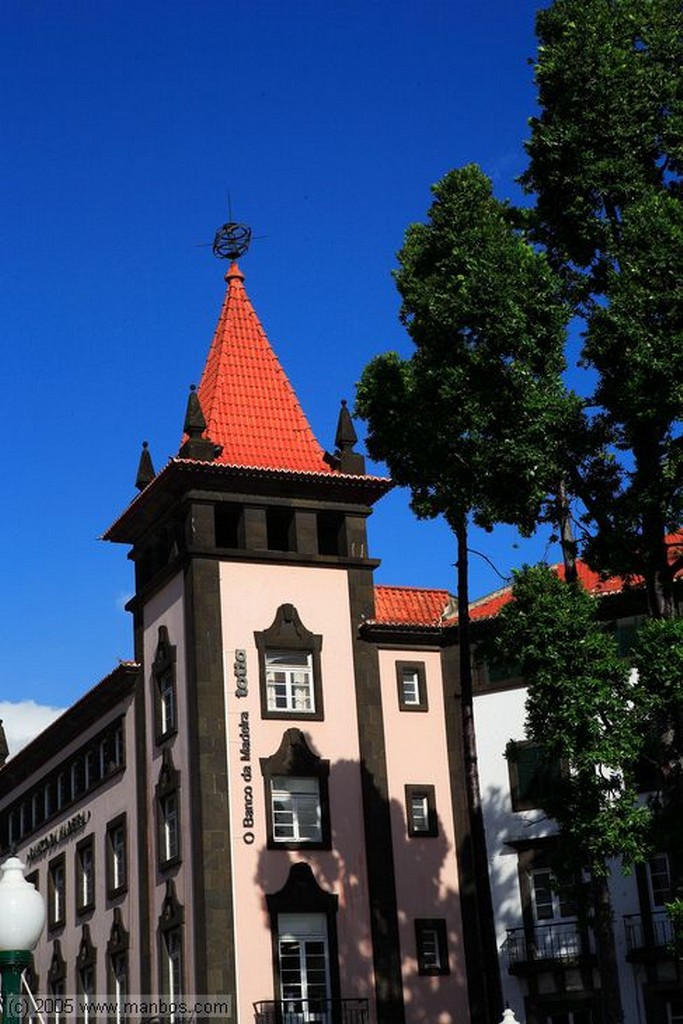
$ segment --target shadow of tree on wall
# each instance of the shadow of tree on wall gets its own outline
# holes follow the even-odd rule
[[[387,801],[372,782],[365,787],[371,813],[388,812],[393,837],[382,837],[386,847],[387,871],[395,870],[399,895],[397,910],[406,1015],[411,1024],[454,1024],[467,1019],[464,959],[460,929],[460,913],[456,874],[442,820],[437,814],[437,836],[409,838],[404,804],[394,799]],[[370,923],[370,901],[367,882],[361,780],[362,767],[358,761],[342,760],[331,763],[329,778],[332,850],[260,850],[254,882],[263,894],[275,894],[284,887],[293,863],[308,863],[320,888],[339,897],[338,926],[341,996],[369,998],[372,1022],[375,1018],[373,991],[373,950]],[[414,918],[446,919],[451,971],[448,976],[419,976],[417,966]],[[263,997],[268,998],[273,982],[268,980]],[[265,897],[263,901],[264,920],[269,921]],[[381,932],[383,921],[375,919]]]

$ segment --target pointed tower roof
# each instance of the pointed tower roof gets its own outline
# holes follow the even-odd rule
[[[205,436],[223,449],[214,461],[232,466],[320,473],[333,472],[308,422],[292,387],[262,327],[244,287],[244,275],[234,261],[226,274],[227,289],[224,302],[197,393],[206,424]]]

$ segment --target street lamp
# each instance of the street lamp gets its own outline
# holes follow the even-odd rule
[[[0,971],[2,983],[2,1024],[19,1024],[21,1016],[21,980],[23,971],[31,964],[33,950],[39,939],[45,923],[45,908],[43,898],[32,883],[27,882],[24,876],[25,866],[18,857],[10,856],[0,867],[2,874],[0,881]]]

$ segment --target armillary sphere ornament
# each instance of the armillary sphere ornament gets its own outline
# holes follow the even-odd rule
[[[249,248],[251,237],[251,230],[247,225],[233,222],[227,222],[219,228],[215,236],[212,247],[212,251],[217,258],[235,260],[242,256]]]

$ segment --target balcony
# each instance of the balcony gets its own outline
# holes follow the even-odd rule
[[[355,999],[325,1000],[303,1000],[263,1001],[254,1003],[255,1017],[255,1024],[369,1024],[368,999]]]
[[[577,922],[536,925],[532,932],[522,928],[508,930],[506,939],[502,949],[506,957],[509,973],[514,974],[534,973],[554,965],[563,965],[570,966],[593,956],[594,952],[586,934],[581,931]]]
[[[632,962],[657,959],[661,959],[671,955],[671,945],[674,940],[674,936],[672,922],[665,911],[655,911],[646,917],[638,914],[624,916],[624,925],[628,959]]]

